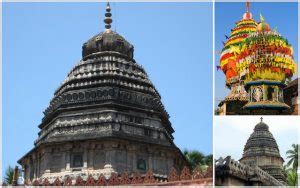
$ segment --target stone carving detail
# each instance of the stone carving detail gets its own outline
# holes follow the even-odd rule
[[[122,185],[127,185],[131,184],[131,181],[127,173],[128,172],[124,172],[123,174],[122,172],[120,183]]]
[[[40,184],[38,180],[34,180],[32,184],[34,186],[39,186],[39,184]]]
[[[172,168],[169,175],[168,180],[169,181],[178,181],[179,179],[178,173],[177,172],[175,168],[173,166]]]
[[[202,170],[196,169],[194,171],[193,169],[192,178],[193,179],[199,179],[204,178],[205,174],[202,173],[204,172],[200,171]]]
[[[44,140],[52,136],[67,135],[73,135],[81,133],[90,132],[96,132],[101,133],[99,132],[108,131],[109,127],[108,123],[112,123],[115,124],[114,129],[118,131],[117,126],[120,128],[118,122],[124,123],[124,126],[122,126],[122,131],[132,134],[142,135],[144,134],[143,130],[139,128],[141,124],[146,125],[148,129],[152,129],[152,133],[153,133],[152,137],[156,137],[159,133],[155,131],[163,131],[161,123],[158,119],[139,117],[140,116],[134,116],[127,114],[117,112],[117,111],[108,110],[100,113],[88,113],[84,115],[79,114],[79,115],[60,117],[57,118],[47,126],[47,129],[43,129],[39,134],[39,138],[34,142],[37,143],[41,142]],[[160,138],[162,139],[165,137],[161,134]],[[83,126],[88,125],[90,126]]]
[[[134,184],[142,184],[143,180],[141,177],[140,173],[139,172],[135,172],[134,171],[133,176],[131,183]]]
[[[151,170],[147,172],[144,179],[144,184],[156,183],[154,182],[156,182],[154,176],[153,177],[153,173]]]
[[[91,90],[91,89],[83,91],[82,90],[75,92],[76,91],[68,92],[56,98],[51,102],[49,107],[44,111],[45,115],[47,115],[51,113],[60,106],[64,104],[88,102],[91,101],[99,101],[112,99],[116,100],[120,100],[125,102],[129,102],[133,104],[136,104],[152,108],[158,108],[158,109],[162,107],[162,108],[164,112],[164,108],[161,103],[160,100],[154,100],[154,98],[153,97],[149,95],[144,93],[124,91],[125,90],[119,90],[119,88],[107,87],[103,87],[95,89]]]
[[[97,179],[94,178],[95,174],[90,174],[85,180],[80,176],[72,176],[77,178],[75,180],[74,185],[79,186],[105,186],[128,185],[160,185],[160,183],[173,182],[179,182],[179,186],[181,181],[189,181],[193,182],[193,180],[205,180],[205,182],[212,182],[212,167],[207,167],[209,168],[205,172],[198,170],[192,172],[194,173],[190,175],[188,167],[184,167],[181,173],[181,176],[179,177],[175,168],[171,169],[169,177],[162,178],[161,176],[155,176],[151,170],[147,171],[143,178],[138,172],[134,172],[131,177],[125,172],[119,177],[117,173],[112,172],[110,177],[106,180],[104,175],[100,174]],[[46,177],[42,183],[42,181],[34,180],[31,185],[40,186],[38,185],[64,186],[68,186],[73,185],[71,176],[67,176],[64,180],[61,181],[58,176],[51,184]],[[256,173],[266,173],[260,171]]]
[[[48,179],[49,178],[45,178],[42,185],[45,186],[50,186],[50,183]]]
[[[244,164],[234,160],[229,156],[228,155],[225,159],[221,158],[217,160],[216,159],[215,165],[216,171],[216,177],[221,176],[225,173],[223,169],[227,169],[226,172],[227,175],[227,173],[245,180],[248,180],[248,177],[257,177],[257,181],[261,181],[264,185],[271,185],[276,186],[274,185],[280,186],[285,185],[279,181],[269,174],[257,166],[253,166],[253,167]]]
[[[108,182],[108,185],[111,186],[115,186],[120,184],[120,181],[119,181],[117,173],[112,173],[110,178]]]
[[[92,186],[96,185],[95,180],[92,175],[89,175],[88,179],[86,181],[86,186]]]
[[[185,166],[182,171],[180,177],[181,180],[187,180],[191,179],[191,176],[189,168]]]
[[[54,182],[53,185],[54,186],[61,186],[62,184],[59,178],[57,177]]]
[[[68,176],[65,180],[63,185],[66,186],[71,186],[72,184],[72,179]]]
[[[96,182],[96,185],[99,186],[105,186],[106,184],[106,180],[103,174],[101,174]]]
[[[75,185],[78,186],[84,186],[85,184],[82,178],[80,177],[82,176],[78,176],[76,179]]]

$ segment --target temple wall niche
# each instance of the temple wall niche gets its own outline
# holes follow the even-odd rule
[[[93,168],[96,169],[103,169],[105,164],[106,158],[105,152],[100,150],[96,150],[94,153],[93,160],[94,164],[93,162]]]
[[[51,158],[52,158],[50,162],[50,169],[51,173],[60,172],[64,169],[65,169],[65,165],[64,161],[65,162],[63,157],[63,153],[59,152],[60,153],[56,153],[52,154]]]
[[[120,150],[122,151],[117,151],[115,152],[116,164],[116,169],[118,172],[122,172],[127,171],[127,152],[123,150],[124,151]]]

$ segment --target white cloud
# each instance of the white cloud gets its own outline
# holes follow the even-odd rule
[[[230,155],[236,160],[240,159],[242,155],[244,146],[246,142],[253,130],[256,124],[260,122],[260,116],[215,116],[214,119],[214,144],[215,148],[214,150],[215,158],[224,157]],[[279,147],[280,153],[282,157],[286,160],[286,151],[290,149],[293,143],[299,143],[299,123],[300,117],[296,116],[263,116],[263,121],[268,125],[271,132],[276,140]]]

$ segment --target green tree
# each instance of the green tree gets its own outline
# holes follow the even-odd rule
[[[11,185],[13,180],[14,169],[10,166],[8,166],[8,168],[6,170],[4,178],[4,183],[8,185]]]
[[[293,170],[289,170],[287,173],[287,182],[289,186],[296,186],[297,184],[297,174],[296,170],[292,169]]]
[[[205,164],[208,166],[213,166],[213,155],[211,154],[206,156],[205,157]]]
[[[288,159],[287,166],[291,166],[293,168],[291,169],[297,170],[298,164],[298,149],[299,145],[297,144],[292,144],[292,149],[289,150],[285,153],[288,155],[287,158]]]
[[[186,150],[184,150],[183,154],[184,154],[189,164],[192,168],[193,171],[195,169],[206,170],[208,166],[212,166],[213,164],[213,155],[208,155],[206,156],[202,153],[198,151],[194,150],[190,151]]]
[[[199,165],[203,165],[205,160],[204,161],[205,157],[204,154],[200,153],[202,152],[196,151],[190,151],[186,150],[183,152],[188,162],[192,168],[193,169],[194,169]]]

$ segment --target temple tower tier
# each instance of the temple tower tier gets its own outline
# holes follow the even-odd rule
[[[284,160],[280,155],[278,146],[272,134],[269,130],[268,125],[263,122],[261,117],[261,122],[256,125],[253,132],[248,139],[245,145],[243,155],[239,161],[244,164],[251,166],[257,166],[272,176],[279,181],[285,184],[286,182],[286,176],[284,172],[283,167]]]
[[[23,167],[27,184],[35,180],[46,178],[51,179],[67,177],[76,178],[81,175],[83,179],[89,174],[96,176],[103,174],[109,176],[111,172],[121,173],[125,172],[129,173],[138,172],[142,174],[150,170],[157,176],[166,178],[172,167],[180,169],[187,164],[184,156],[174,143],[172,135],[174,131],[169,120],[169,115],[162,104],[160,95],[149,79],[143,67],[134,60],[134,47],[120,35],[111,29],[112,17],[110,5],[107,3],[105,18],[105,31],[96,35],[82,45],[82,60],[72,68],[66,78],[55,92],[54,96],[44,114],[34,148],[18,161]]]

